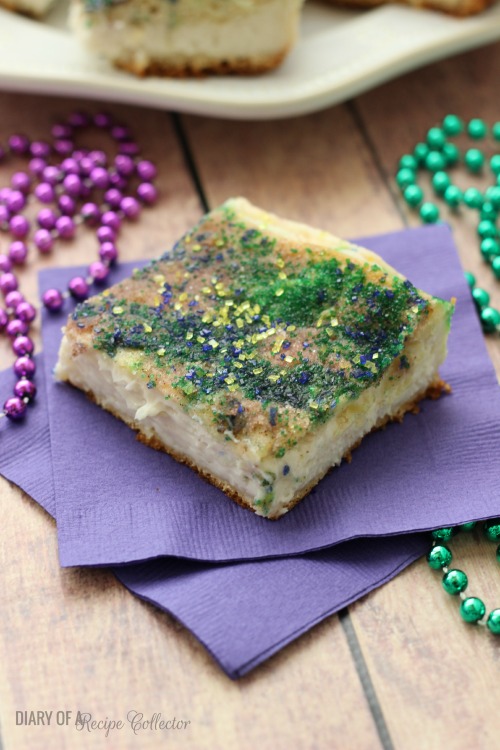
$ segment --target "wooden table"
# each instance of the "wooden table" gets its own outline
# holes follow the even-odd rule
[[[424,561],[417,562],[393,581],[317,627],[242,680],[231,682],[192,636],[169,617],[127,593],[106,570],[62,569],[58,566],[55,523],[39,506],[15,487],[0,480],[0,527],[2,531],[0,578],[0,721],[4,750],[76,748],[156,748],[264,750],[362,750],[487,749],[499,747],[498,690],[499,643],[482,630],[461,624],[455,601],[446,596]],[[344,105],[303,118],[264,123],[229,122],[126,107],[111,108],[138,132],[147,154],[160,164],[161,204],[145,214],[139,226],[125,230],[121,246],[124,259],[153,256],[166,247],[208,208],[238,193],[270,209],[348,237],[383,232],[418,223],[401,201],[392,181],[397,160],[449,112],[499,121],[500,43],[415,72]],[[85,735],[70,727],[16,727],[15,710],[85,710],[100,718],[121,718],[131,709],[190,719],[189,730],[176,733],[120,733],[118,742],[97,731]],[[96,111],[99,105],[48,98],[4,94],[0,96],[0,144],[10,132],[26,130],[42,138],[51,122],[78,106]],[[477,593],[491,606],[500,606],[500,576],[490,547],[463,537],[454,545]],[[462,259],[500,307],[500,289],[480,259],[473,222],[467,217],[453,222]],[[76,263],[95,256],[90,234],[39,265]],[[33,265],[22,274],[22,287],[32,299],[36,291]],[[494,362],[500,371],[499,339],[487,342]],[[11,361],[2,342],[2,367]]]

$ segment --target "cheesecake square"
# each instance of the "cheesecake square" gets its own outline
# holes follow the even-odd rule
[[[422,397],[439,395],[447,389],[437,370],[445,358],[453,303],[424,293],[374,253],[322,231],[274,216],[241,198],[231,199],[208,214],[167,252],[120,283],[78,305],[65,326],[54,376],[86,392],[95,402],[134,428],[139,439],[187,464],[244,507],[272,520],[281,517],[309,492],[331,468],[347,458],[366,434],[415,409]]]
[[[209,74],[254,74],[266,72],[278,66],[293,46],[297,38],[302,0],[212,0],[208,3],[197,0],[70,0],[70,27],[88,50],[111,62],[114,66],[140,76],[201,76]]]

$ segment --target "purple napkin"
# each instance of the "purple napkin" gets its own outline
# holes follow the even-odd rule
[[[422,534],[386,539],[357,540],[301,557],[228,564],[209,564],[186,560],[164,558],[113,569],[115,575],[131,592],[175,616],[201,641],[228,675],[234,679],[247,673],[317,623],[388,580],[424,553],[430,543]],[[44,373],[41,367],[37,379],[39,397],[23,424],[0,423],[1,456],[0,461],[1,473],[28,493],[52,515],[56,514]],[[8,392],[14,383],[11,371],[0,372],[0,393]]]
[[[448,227],[442,225],[399,232],[362,241],[428,292],[444,298],[457,297],[457,309],[453,320],[449,355],[441,373],[452,385],[453,395],[435,402],[425,401],[421,413],[367,437],[355,453],[351,464],[344,464],[329,475],[293,511],[277,522],[270,522],[240,508],[189,469],[165,455],[136,442],[133,431],[69,386],[52,382],[51,371],[56,360],[60,337],[61,317],[45,316],[43,330],[58,526],[60,559],[62,566],[119,564],[166,555],[208,561],[226,561],[293,555],[321,549],[353,538],[407,533],[499,514],[497,457],[500,451],[500,399],[496,380]],[[60,286],[71,274],[66,268],[41,273],[42,291],[52,285]],[[131,267],[121,267],[119,276],[130,274]]]

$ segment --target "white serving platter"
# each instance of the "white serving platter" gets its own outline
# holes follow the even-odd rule
[[[66,0],[62,1],[45,21],[33,21],[0,9],[0,88],[6,90],[79,96],[94,99],[147,105],[180,111],[239,119],[271,119],[308,113],[345,100],[412,69],[448,56],[500,39],[500,3],[474,18],[457,19],[434,12],[399,6],[386,6],[370,10],[341,10],[309,0],[303,12],[300,41],[279,70],[257,77],[211,77],[199,80],[180,80],[161,78],[140,79],[116,70],[87,53],[73,38],[66,25]]]

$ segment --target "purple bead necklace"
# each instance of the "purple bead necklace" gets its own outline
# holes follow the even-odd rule
[[[109,273],[109,269],[118,259],[116,240],[123,219],[134,220],[139,217],[141,206],[153,205],[157,198],[157,190],[153,183],[157,170],[152,162],[139,157],[139,148],[127,128],[117,123],[106,113],[91,115],[75,111],[67,120],[52,127],[52,142],[30,141],[25,135],[15,134],[9,138],[7,150],[0,146],[0,164],[10,156],[28,159],[27,170],[13,173],[9,187],[0,188],[0,232],[10,235],[7,253],[0,253],[0,296],[4,303],[0,307],[0,330],[10,338],[12,349],[16,357],[13,368],[17,379],[12,396],[5,401],[0,416],[15,420],[21,420],[36,394],[34,344],[29,335],[29,329],[37,314],[36,307],[26,300],[21,292],[14,269],[26,265],[31,244],[42,254],[50,254],[56,240],[69,241],[74,237],[78,225],[84,224],[96,229],[99,259],[89,264],[87,277],[76,276],[71,279],[66,290],[48,289],[42,297],[43,304],[50,312],[59,313],[68,297],[81,301],[89,296],[92,285],[103,284]],[[75,149],[75,136],[90,128],[106,131],[117,146],[117,154],[111,161],[103,150]],[[22,213],[31,200],[43,204],[36,216],[37,228],[32,232],[31,221]]]

